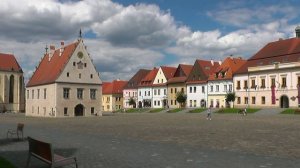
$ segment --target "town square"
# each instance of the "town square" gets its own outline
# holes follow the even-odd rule
[[[207,168],[224,167],[243,168],[266,167],[278,168],[287,167],[300,167],[300,37],[299,5],[292,0],[260,1],[200,1],[192,0],[188,2],[157,0],[49,0],[42,1],[31,0],[5,0],[0,3],[1,8],[0,60],[0,168],[61,167],[94,167],[125,168],[158,167],[167,168],[202,167]]]

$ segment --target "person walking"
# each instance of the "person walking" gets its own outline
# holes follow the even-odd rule
[[[207,111],[207,120],[211,120],[211,111],[212,107],[211,105]]]
[[[247,114],[247,107],[245,107],[244,112],[244,116],[248,115]]]

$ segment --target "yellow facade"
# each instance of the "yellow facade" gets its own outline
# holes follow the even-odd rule
[[[102,110],[104,111],[111,112],[116,111],[122,109],[123,109],[123,95],[121,94],[103,94],[102,99]]]
[[[169,108],[180,108],[180,104],[176,101],[176,94],[181,91],[183,91],[186,96],[186,87],[185,83],[175,83],[173,84],[169,84],[168,87],[168,102]],[[185,104],[182,106],[185,107]]]
[[[224,95],[208,95],[208,106],[211,106],[211,104],[213,108],[225,108],[226,106],[226,96]]]

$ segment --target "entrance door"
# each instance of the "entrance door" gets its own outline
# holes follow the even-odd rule
[[[284,95],[285,96],[281,96],[280,103],[280,107],[283,108],[289,108],[289,101],[288,97]]]
[[[79,104],[75,107],[74,112],[75,116],[83,116],[84,110],[84,106],[81,104]]]

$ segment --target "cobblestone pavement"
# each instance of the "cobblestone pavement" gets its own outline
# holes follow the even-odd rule
[[[57,153],[67,157],[73,155],[78,158],[79,168],[91,168],[95,167],[104,168],[196,168],[242,168],[268,167],[277,168],[300,168],[300,147],[299,143],[300,135],[300,116],[288,115],[261,116],[251,115],[245,116],[229,114],[214,114],[212,121],[207,121],[203,115],[191,114],[152,114],[142,113],[140,114],[117,114],[113,116],[69,118],[64,119],[38,118],[25,117],[21,115],[0,115],[0,155],[11,161],[18,167],[23,168],[26,162],[28,147],[27,141],[6,140],[6,133],[7,129],[16,127],[16,123],[21,122],[25,123],[25,135],[31,136],[52,143]],[[34,159],[30,167],[46,167],[45,165]]]

